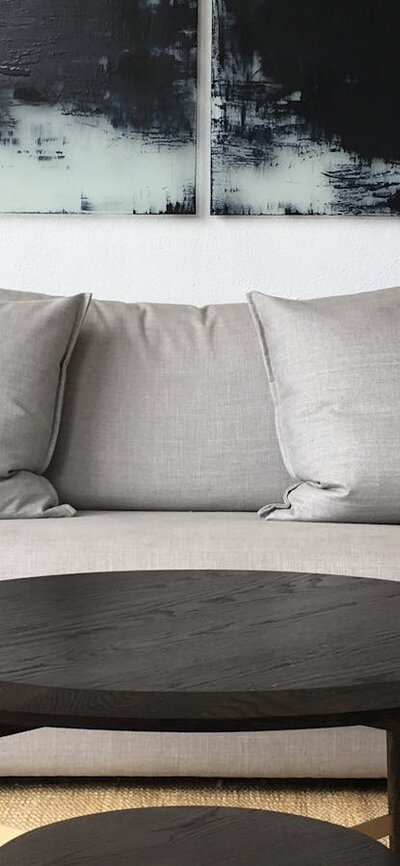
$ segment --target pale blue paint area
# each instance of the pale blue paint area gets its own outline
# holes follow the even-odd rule
[[[150,135],[115,128],[104,115],[86,116],[64,113],[59,106],[29,105],[15,102],[10,108],[8,117],[3,116],[0,126],[0,212],[57,213],[79,213],[83,210],[106,213],[164,213],[169,203],[172,207],[193,195],[194,184],[195,148],[193,142],[179,143]]]

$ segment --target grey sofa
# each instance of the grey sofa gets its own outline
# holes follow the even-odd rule
[[[256,510],[269,501],[279,500],[288,482],[276,439],[271,400],[254,329],[246,304],[211,306],[206,308],[93,301],[70,365],[58,444],[48,475],[62,499],[78,509],[72,519],[0,520],[0,579],[27,579],[35,575],[98,571],[170,569],[247,569],[307,571],[400,579],[400,526],[263,522]],[[385,775],[385,742],[383,733],[367,729],[238,734],[180,734],[87,732],[45,729],[0,741],[0,775],[76,775],[300,777],[379,777]]]

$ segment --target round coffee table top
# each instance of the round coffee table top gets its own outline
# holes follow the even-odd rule
[[[175,572],[111,573],[44,577],[0,582],[0,727],[26,728],[48,725],[156,730],[220,730],[303,727],[373,721],[376,712],[400,709],[400,583],[348,577],[256,572]]]
[[[380,844],[354,831],[319,821],[278,813],[239,809],[181,807],[177,808],[153,808],[104,813],[57,823],[24,835],[0,848],[0,862],[1,866],[79,866],[84,862],[86,866],[189,866],[266,866],[361,866],[388,866],[400,863],[399,858]]]

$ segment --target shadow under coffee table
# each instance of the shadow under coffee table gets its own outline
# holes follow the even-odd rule
[[[392,850],[400,854],[400,585],[395,582],[339,576],[276,572],[164,571],[71,575],[13,580],[0,582],[0,735],[6,736],[46,726],[122,730],[215,732],[312,728],[363,724],[388,731],[388,795],[390,816],[360,825],[358,829],[378,839],[390,832]]]

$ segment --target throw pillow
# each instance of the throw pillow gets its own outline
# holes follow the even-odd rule
[[[300,301],[272,297],[256,292],[249,294],[249,302],[260,341],[275,408],[275,419],[282,456],[293,481],[281,503],[268,503],[259,513],[268,519],[310,521],[400,523],[400,289],[392,288],[373,292]]]
[[[0,301],[0,518],[62,517],[73,514],[74,510],[69,504],[60,504],[55,488],[43,475],[52,457],[58,433],[67,367],[82,323],[90,301],[90,295],[82,295],[59,299],[49,298],[32,301]]]

